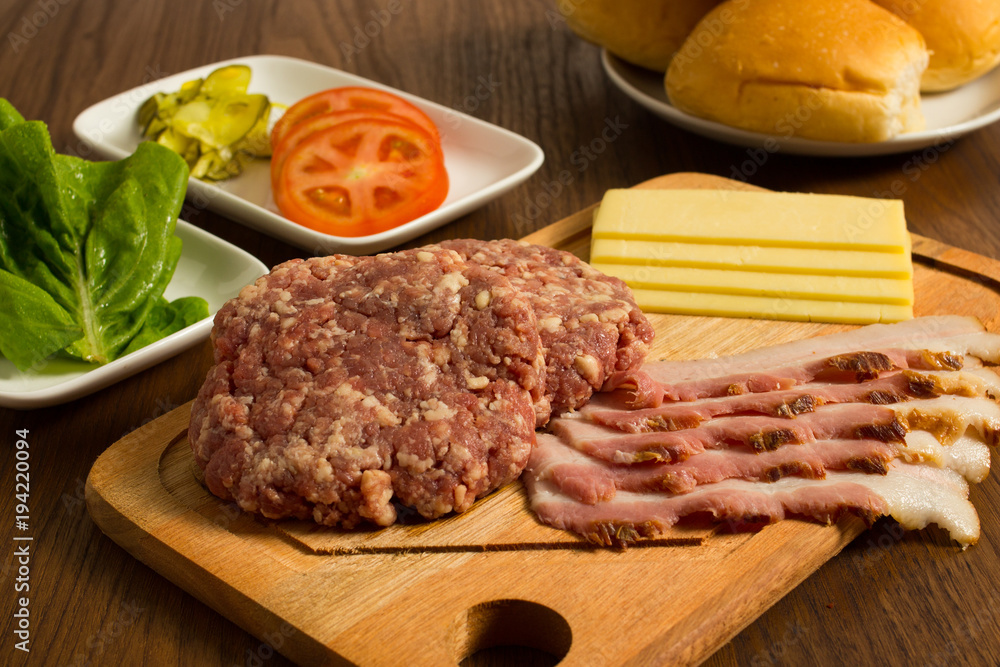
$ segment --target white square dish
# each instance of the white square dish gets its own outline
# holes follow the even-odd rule
[[[73,131],[80,140],[104,158],[121,159],[132,153],[142,138],[136,115],[139,107],[153,93],[177,90],[183,82],[203,77],[220,67],[241,62],[252,69],[249,92],[266,94],[274,104],[288,105],[316,92],[339,86],[365,86],[390,91],[420,107],[439,127],[451,187],[445,201],[439,209],[396,228],[365,237],[338,237],[311,230],[282,217],[271,195],[269,161],[255,160],[239,177],[212,184],[193,179],[189,180],[188,200],[196,206],[208,208],[318,256],[332,253],[369,254],[399,245],[474,210],[528,179],[541,165],[545,156],[536,144],[512,132],[460,112],[352,74],[295,58],[261,55],[222,61],[153,81],[89,107],[74,120]]]
[[[182,253],[173,277],[164,294],[169,301],[183,296],[200,296],[208,302],[210,317],[103,366],[98,366],[73,359],[52,357],[40,368],[21,373],[8,359],[0,357],[0,407],[27,409],[56,405],[87,395],[146,369],[199,343],[209,337],[215,312],[229,299],[237,295],[241,288],[267,272],[268,268],[249,253],[184,221],[178,221],[175,234],[183,240]]]

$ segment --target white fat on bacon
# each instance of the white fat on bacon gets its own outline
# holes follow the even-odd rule
[[[768,369],[713,376],[714,369],[707,367],[705,376],[676,381],[666,381],[655,363],[642,368],[615,373],[604,385],[603,390],[627,389],[631,395],[628,407],[655,407],[666,401],[695,401],[700,399],[769,392],[820,382],[858,382],[868,380],[899,370],[924,371],[952,371],[964,368],[982,368],[982,361],[975,357],[942,351],[892,349],[888,350],[863,351],[797,362],[793,365]],[[1000,336],[995,342],[1000,346]]]
[[[994,369],[985,367],[976,367],[973,363],[964,365],[963,370],[955,371],[902,371],[916,379],[922,378],[935,385],[935,390],[944,395],[959,395],[973,397],[985,397],[997,400],[1000,396],[1000,377]]]
[[[934,435],[942,444],[949,445],[972,429],[980,438],[989,444],[996,444],[997,436],[1000,431],[1000,405],[988,398],[975,398],[956,396],[942,396],[937,398],[910,402],[887,406],[897,414],[909,431],[927,431]]]
[[[975,332],[951,337],[946,340],[931,342],[921,345],[921,349],[937,353],[948,353],[965,356],[987,362],[993,365],[1000,365],[1000,335],[987,332]]]
[[[708,513],[718,520],[731,521],[735,526],[768,524],[790,517],[802,517],[825,523],[836,521],[845,513],[855,513],[871,523],[877,516],[890,515],[906,529],[921,529],[932,523],[942,527],[959,544],[967,546],[978,541],[980,527],[976,511],[968,499],[968,486],[961,476],[950,470],[895,461],[884,476],[852,472],[829,472],[824,479],[783,478],[771,484],[735,479],[700,486],[686,494],[618,492],[612,500],[591,505],[584,504],[563,493],[550,480],[524,476],[533,509],[542,521],[556,527],[576,532],[599,544],[623,545],[642,537],[656,537],[685,517],[700,513]]]
[[[925,431],[912,431],[905,436],[905,447],[899,447],[898,456],[905,461],[913,463],[926,463],[939,467],[950,469],[960,474],[970,483],[979,483],[986,479],[990,471],[991,455],[989,446],[975,434],[967,433],[956,439],[947,446],[943,445],[933,434]]]
[[[954,340],[956,346],[974,347],[980,354],[973,355],[983,359],[995,357],[1000,350],[996,334],[986,332],[982,324],[976,318],[956,316],[939,316],[918,318],[894,324],[876,324],[845,332],[805,339],[758,349],[735,355],[692,360],[652,362],[644,365],[643,369],[655,379],[673,382],[695,378],[717,377],[742,372],[757,372],[768,369],[780,368],[798,362],[867,350],[894,349],[914,350],[932,349],[966,355],[966,350],[948,345]]]

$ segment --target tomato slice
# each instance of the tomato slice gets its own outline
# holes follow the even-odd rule
[[[314,116],[334,111],[355,110],[364,110],[391,113],[402,117],[428,132],[436,141],[440,140],[439,131],[431,119],[420,109],[394,94],[382,90],[363,87],[342,87],[319,92],[303,99],[291,106],[277,122],[272,131],[272,146],[277,146],[294,125]]]
[[[406,223],[437,208],[448,194],[448,179],[440,145],[422,129],[404,122],[368,118],[343,122],[309,135],[288,152],[274,192],[277,205],[286,217],[309,228],[332,235],[353,237],[374,234]]]
[[[409,121],[400,116],[382,111],[362,110],[345,110],[326,113],[310,117],[293,125],[278,144],[273,147],[271,161],[272,190],[277,187],[281,171],[288,153],[311,134],[326,129],[343,122],[369,118],[410,125]]]

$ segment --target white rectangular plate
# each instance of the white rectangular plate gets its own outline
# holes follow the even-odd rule
[[[137,373],[187,349],[207,338],[211,330],[214,313],[229,299],[237,295],[241,288],[267,272],[267,267],[250,254],[184,221],[178,221],[176,233],[182,240],[182,253],[173,277],[164,294],[169,301],[184,296],[199,296],[207,300],[211,316],[150,345],[102,366],[65,358],[52,357],[40,368],[21,373],[8,359],[0,357],[0,407],[27,409],[55,405],[87,395]]]
[[[545,156],[536,144],[514,133],[446,107],[345,72],[294,58],[260,55],[215,63],[157,80],[118,95],[88,108],[75,119],[73,126],[76,137],[103,157],[120,160],[133,152],[142,138],[137,118],[138,107],[154,93],[176,91],[182,83],[207,76],[213,69],[241,62],[252,69],[249,92],[266,94],[273,103],[288,106],[313,93],[340,86],[364,86],[391,91],[422,109],[439,127],[450,184],[449,194],[439,209],[394,229],[363,237],[339,237],[313,231],[281,216],[271,195],[269,161],[257,160],[237,178],[211,184],[190,178],[188,198],[195,206],[206,207],[318,256],[332,253],[367,254],[399,245],[476,209],[526,180],[540,167]]]

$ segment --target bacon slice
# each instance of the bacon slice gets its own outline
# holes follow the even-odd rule
[[[614,373],[604,385],[604,392],[623,388],[630,389],[633,394],[627,405],[634,408],[657,407],[665,401],[692,401],[700,399],[772,391],[818,381],[839,382],[864,382],[894,370],[907,369],[931,371],[960,369],[967,366],[974,367],[981,365],[981,359],[942,351],[890,349],[886,350],[848,353],[773,369],[668,382],[656,379],[656,364],[651,364],[639,369]]]
[[[738,528],[754,528],[793,515],[827,523],[849,512],[869,520],[888,513],[909,530],[937,523],[964,547],[979,539],[978,517],[968,499],[968,484],[986,479],[990,464],[989,446],[1000,441],[1000,377],[982,362],[1000,363],[1000,335],[989,333],[973,318],[937,317],[890,325],[875,325],[844,333],[770,347],[724,358],[647,364],[640,371],[616,376],[606,385],[633,389],[600,395],[578,412],[551,422],[552,434],[539,434],[524,479],[533,508],[544,523],[575,531],[602,545],[626,544],[638,538],[657,536],[684,517],[704,513]]]
[[[539,434],[526,469],[526,475],[551,480],[562,492],[583,503],[590,504],[611,500],[618,491],[642,492],[663,491],[679,494],[693,491],[697,486],[733,478],[770,482],[789,476],[822,479],[828,470],[850,470],[872,474],[886,474],[890,460],[898,458],[911,463],[923,463],[953,470],[970,482],[978,483],[987,477],[990,466],[990,448],[975,435],[967,434],[945,447],[929,432],[915,431],[906,435],[904,443],[886,443],[876,440],[827,440],[786,447],[758,454],[747,450],[732,449],[707,450],[680,463],[656,462],[618,465],[589,456],[566,444],[551,434]]]
[[[883,405],[906,401],[912,398],[925,398],[951,394],[972,397],[1000,396],[1000,378],[987,368],[973,371],[945,372],[903,370],[892,372],[869,382],[837,384],[815,383],[802,385],[788,390],[746,394],[684,402],[667,403],[655,408],[628,409],[624,392],[607,393],[597,396],[577,414],[593,422],[631,433],[692,428],[713,417],[741,414],[759,414],[790,418],[813,410],[819,405],[856,402],[864,402]]]
[[[541,521],[555,527],[576,532],[591,541],[604,546],[625,546],[641,538],[658,537],[684,517],[706,512],[717,520],[729,521],[734,528],[757,527],[783,519],[790,515],[804,516],[825,523],[834,522],[846,513],[856,513],[870,523],[888,511],[888,506],[880,496],[865,486],[850,482],[840,484],[823,480],[798,480],[790,477],[770,485],[734,479],[703,486],[691,493],[679,495],[620,492],[612,501],[590,505],[582,504],[563,494],[548,480],[533,481],[529,476],[526,480],[533,509]]]
[[[528,463],[526,474],[551,480],[562,492],[583,503],[590,504],[611,500],[618,491],[644,492],[651,491],[666,491],[676,494],[689,493],[699,485],[735,478],[771,482],[789,476],[823,478],[828,470],[855,470],[872,474],[885,474],[889,463],[899,454],[900,446],[875,440],[845,440],[819,441],[757,454],[747,450],[709,450],[679,463],[654,463],[633,465],[615,465],[584,454],[549,434],[539,434]]]
[[[892,407],[866,404],[825,405],[795,419],[765,416],[719,417],[694,428],[663,432],[625,433],[580,419],[561,418],[549,423],[553,432],[578,450],[607,461],[622,464],[655,461],[678,462],[709,449],[742,446],[757,452],[771,451],[785,444],[798,444],[830,439],[874,439],[884,442],[902,442],[907,431]]]
[[[920,318],[893,324],[875,324],[845,332],[815,337],[753,350],[740,354],[710,359],[652,362],[643,366],[654,380],[668,382],[752,372],[789,366],[801,361],[819,359],[865,350],[900,349],[934,349],[938,351],[948,348],[949,339],[954,339],[958,345],[976,345],[982,353],[974,355],[984,359],[996,356],[1000,348],[995,342],[996,334],[986,334],[983,326],[976,318],[956,316],[937,316]],[[985,334],[986,338],[980,338],[977,334]],[[965,355],[965,351],[951,350]]]
[[[561,492],[552,481],[529,475],[524,477],[533,510],[544,523],[575,532],[598,544],[624,546],[640,538],[658,536],[685,517],[705,512],[718,520],[728,521],[733,528],[756,527],[794,516],[829,524],[847,512],[857,514],[870,523],[878,516],[890,515],[906,529],[922,529],[932,522],[945,529],[953,539],[965,546],[978,541],[980,527],[976,511],[968,500],[968,484],[955,471],[893,461],[885,476],[851,472],[831,472],[822,480],[787,477],[770,484],[734,479],[700,486],[686,494],[620,492],[611,501],[586,505]]]

